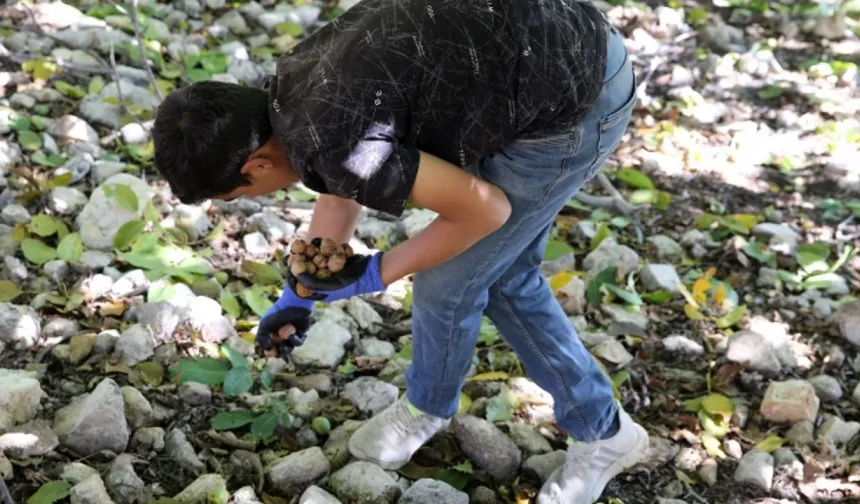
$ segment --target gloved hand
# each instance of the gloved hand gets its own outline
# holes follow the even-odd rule
[[[342,270],[327,279],[320,279],[310,274],[304,273],[296,277],[290,274],[288,282],[294,291],[296,281],[315,292],[308,299],[326,302],[330,302],[358,295],[383,291],[387,288],[382,281],[380,271],[382,252],[371,255],[355,255],[348,258]]]
[[[280,356],[284,358],[296,347],[302,345],[306,338],[306,332],[310,325],[310,316],[315,300],[299,298],[290,287],[285,287],[282,296],[267,312],[262,319],[257,329],[256,342],[266,351],[276,347]],[[277,335],[279,330],[288,324],[295,326],[295,332],[288,340],[274,342],[273,338]]]

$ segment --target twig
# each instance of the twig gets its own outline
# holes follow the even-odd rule
[[[642,243],[644,238],[639,219],[639,211],[641,207],[631,205],[615,187],[603,172],[598,172],[597,179],[605,191],[609,193],[609,196],[596,196],[585,193],[580,193],[576,194],[575,199],[587,205],[599,208],[609,209],[613,209],[625,216],[630,217],[634,228],[638,243]]]
[[[117,96],[123,109],[127,113],[136,120],[136,116],[132,112],[127,105],[124,99],[121,88],[121,84],[118,75],[115,59],[114,45],[111,41],[109,54],[111,67],[113,74],[113,76],[117,90]]]
[[[143,42],[138,16],[138,0],[132,0],[132,9],[130,12],[122,6],[111,0],[110,3],[121,12],[129,16],[132,21],[140,58],[154,92],[160,101],[163,101],[164,97],[158,85],[148,60]]]

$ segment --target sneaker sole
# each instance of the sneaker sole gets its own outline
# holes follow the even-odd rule
[[[636,447],[627,455],[621,458],[605,469],[597,479],[595,486],[596,493],[591,496],[591,501],[596,502],[601,496],[609,481],[622,472],[634,466],[643,460],[649,447],[650,441],[647,432],[640,425],[635,425],[637,436],[637,440]]]

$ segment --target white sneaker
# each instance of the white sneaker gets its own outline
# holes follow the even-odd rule
[[[405,395],[362,425],[351,437],[348,446],[350,452],[355,458],[373,463],[387,470],[397,470],[408,462],[414,453],[438,432],[449,425],[450,420],[433,416],[422,412],[410,404]]]
[[[554,471],[544,484],[537,498],[537,504],[592,504],[599,499],[607,483],[619,473],[637,464],[645,457],[649,444],[648,434],[640,425],[636,424],[628,414],[622,410],[619,413],[620,427],[618,433],[611,438],[591,443],[581,443],[571,444],[568,448],[565,464]]]

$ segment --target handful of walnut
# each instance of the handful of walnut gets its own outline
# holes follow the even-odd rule
[[[338,245],[332,240],[327,238],[323,239],[315,238],[309,243],[303,240],[294,240],[290,247],[290,254],[287,261],[291,274],[297,279],[296,286],[296,293],[301,297],[310,297],[314,292],[302,284],[298,280],[299,275],[308,274],[321,280],[325,280],[342,271],[348,259],[354,255],[352,247],[346,243]]]

